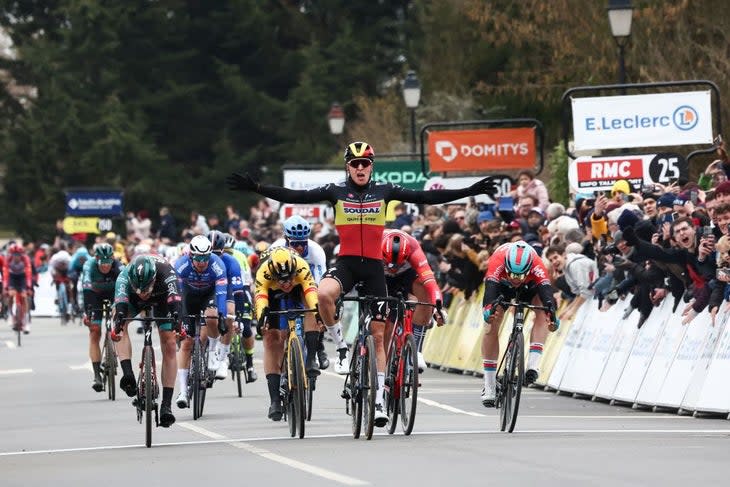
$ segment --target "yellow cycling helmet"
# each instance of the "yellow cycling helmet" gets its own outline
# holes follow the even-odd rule
[[[292,250],[282,247],[277,247],[272,249],[268,259],[267,268],[271,276],[275,279],[280,281],[284,281],[292,279],[296,271],[296,257]]]

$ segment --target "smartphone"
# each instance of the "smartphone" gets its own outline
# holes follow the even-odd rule
[[[710,237],[714,235],[711,226],[704,226],[702,230],[702,237]]]
[[[716,272],[716,275],[719,279],[722,275],[725,279],[730,279],[730,268],[718,268]]]
[[[513,197],[509,196],[503,196],[499,198],[498,211],[510,211],[510,212],[514,210],[514,201]]]
[[[677,212],[672,212],[671,215],[671,222],[675,221],[680,218],[680,214]]]
[[[722,135],[720,134],[718,134],[713,141],[714,145],[719,146],[722,144],[723,140]]]
[[[653,184],[648,184],[643,187],[642,190],[643,193],[652,194],[657,191],[656,185],[652,183]]]
[[[696,190],[691,190],[690,193],[690,200],[694,206],[695,205],[697,204],[698,195],[698,191]]]

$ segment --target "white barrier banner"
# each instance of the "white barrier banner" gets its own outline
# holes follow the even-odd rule
[[[725,413],[730,411],[730,387],[728,387],[728,377],[730,377],[730,326],[726,325],[722,333],[720,334],[718,342],[708,368],[701,392],[694,411],[711,412],[721,412]]]
[[[636,404],[652,406],[656,405],[659,394],[667,376],[668,371],[676,355],[677,351],[688,328],[688,325],[681,325],[683,306],[678,306],[676,312],[671,315],[667,323],[663,328],[657,347],[642,383],[636,398]],[[673,297],[669,296],[665,300],[674,301]]]
[[[578,341],[583,332],[583,329],[586,324],[586,318],[596,306],[597,301],[590,300],[585,302],[577,312],[571,327],[561,349],[558,357],[547,382],[547,386],[555,390],[559,390],[562,379],[570,362],[571,356]]]
[[[629,357],[634,343],[638,334],[637,324],[639,318],[638,313],[634,312],[627,319],[623,319],[618,322],[616,335],[613,340],[613,343],[607,363],[601,375],[593,396],[607,399],[611,399],[624,369],[626,363]],[[625,301],[620,301],[613,307],[623,310],[633,297],[630,294]]]
[[[702,394],[702,390],[705,386],[705,380],[707,377],[707,372],[720,339],[727,325],[728,313],[719,315],[715,322],[715,326],[711,326],[699,357],[695,363],[695,367],[689,382],[689,386],[685,392],[680,409],[684,411],[696,411],[698,402]]]
[[[635,399],[652,358],[655,352],[662,330],[672,313],[672,300],[666,298],[659,308],[654,309],[639,331],[619,381],[613,395],[613,399],[625,402],[634,403]]]
[[[673,146],[697,144],[711,144],[713,139],[712,124],[711,93],[707,91],[577,98],[572,99],[573,128],[574,132],[574,151],[586,150],[620,148]]]
[[[31,311],[31,316],[46,317],[59,317],[58,309],[55,303],[56,295],[56,291],[50,272],[44,272],[39,274],[38,281],[38,286],[34,291],[35,310]]]
[[[679,408],[683,398],[690,385],[692,376],[710,331],[711,323],[709,313],[704,312],[699,315],[688,325],[682,341],[670,366],[660,392],[654,404],[659,407]]]
[[[586,317],[588,321],[585,326],[583,334],[571,357],[570,363],[560,384],[560,390],[583,394],[592,396],[611,350],[611,339],[617,334],[618,324],[621,319],[626,302],[620,301],[603,313],[594,304],[593,311]]]

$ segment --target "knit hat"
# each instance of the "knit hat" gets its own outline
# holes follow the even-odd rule
[[[476,220],[477,224],[478,224],[484,221],[490,221],[494,219],[494,213],[490,211],[486,210],[479,213]]]
[[[666,207],[670,208],[674,205],[675,195],[671,193],[667,193],[663,195],[657,200],[657,207]],[[728,191],[728,194],[730,194],[730,191]]]
[[[623,211],[616,221],[620,229],[623,230],[628,227],[633,226],[641,220],[633,211],[627,209]]]

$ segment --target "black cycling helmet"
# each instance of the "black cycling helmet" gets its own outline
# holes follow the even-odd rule
[[[212,252],[219,253],[223,251],[225,247],[226,239],[224,233],[220,231],[216,230],[209,231],[208,238],[212,245]]]

